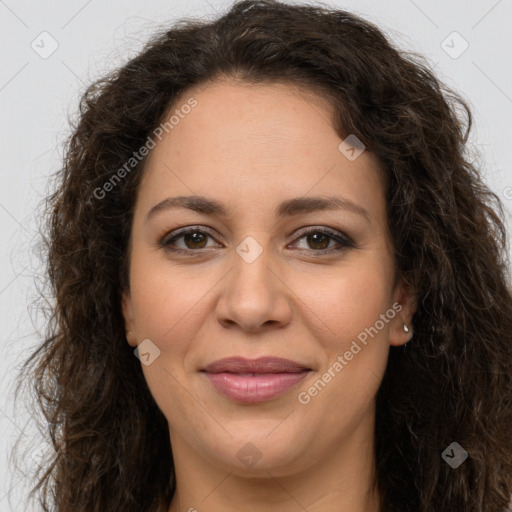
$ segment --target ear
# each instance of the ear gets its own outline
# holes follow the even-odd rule
[[[126,334],[127,341],[129,345],[133,347],[137,347],[137,340],[134,319],[133,307],[129,291],[123,291],[121,300],[122,306],[122,311],[124,319]]]
[[[410,341],[414,335],[413,322],[413,315],[417,309],[417,296],[414,290],[408,285],[401,281],[397,287],[393,296],[393,309],[397,312],[391,322],[390,337],[389,339],[390,345],[397,346],[403,345]],[[404,330],[404,324],[408,327],[408,331]]]

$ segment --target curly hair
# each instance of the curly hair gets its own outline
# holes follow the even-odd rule
[[[56,188],[46,199],[44,222],[48,280],[54,303],[41,345],[25,360],[20,377],[28,379],[44,416],[54,452],[50,463],[32,489],[45,511],[68,512],[139,511],[168,510],[176,483],[167,421],[150,393],[139,362],[126,342],[120,295],[128,286],[130,234],[136,195],[148,156],[143,157],[128,170],[125,166],[190,87],[232,77],[249,83],[289,83],[320,92],[334,106],[334,127],[341,138],[353,133],[378,157],[385,171],[387,220],[395,255],[397,274],[417,292],[418,306],[413,319],[415,336],[407,346],[391,347],[387,368],[376,398],[376,479],[383,511],[438,512],[442,509],[469,512],[503,512],[509,504],[512,486],[512,294],[507,285],[507,237],[501,199],[486,186],[466,146],[473,118],[466,100],[438,80],[424,57],[396,48],[375,25],[350,13],[323,5],[290,5],[272,0],[242,0],[214,20],[182,19],[170,28],[156,32],[135,58],[88,86],[80,101],[79,113],[67,141],[63,165],[54,175]],[[456,471],[442,459],[442,452],[455,440],[470,454]]]

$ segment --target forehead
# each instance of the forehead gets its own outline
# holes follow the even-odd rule
[[[326,98],[294,84],[278,83],[266,83],[256,84],[232,80],[223,80],[190,89],[182,93],[171,109],[171,113],[177,111],[193,96],[198,105],[180,122],[180,131],[173,128],[171,136],[176,143],[190,137],[194,131],[208,132],[208,139],[219,152],[238,149],[234,144],[265,144],[267,151],[260,156],[268,155],[268,151],[275,147],[285,150],[285,143],[312,146],[319,143],[327,132],[334,132],[332,125],[332,107]]]
[[[303,196],[309,193],[332,195],[335,191],[370,210],[382,207],[383,192],[380,180],[382,170],[375,156],[365,151],[352,162],[338,149],[342,140],[333,127],[331,105],[325,97],[290,84],[250,84],[232,81],[220,81],[185,91],[173,105],[165,119],[174,114],[176,122],[150,152],[139,194],[153,203],[166,197],[186,194],[211,195],[226,203],[253,204],[258,197],[258,207],[262,207],[269,201],[276,202],[278,196]],[[192,99],[197,103],[193,108],[181,108]]]

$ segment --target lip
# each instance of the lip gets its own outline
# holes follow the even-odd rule
[[[286,373],[299,372],[312,369],[305,365],[291,360],[278,357],[262,357],[255,359],[249,359],[237,356],[220,359],[214,362],[205,367],[202,371],[213,373],[227,372],[232,373]]]
[[[286,359],[275,357],[263,357],[253,360],[240,357],[230,357],[213,362],[201,370],[206,376],[217,391],[231,400],[242,403],[256,403],[270,400],[286,392],[295,386],[310,373],[311,369],[300,363]]]

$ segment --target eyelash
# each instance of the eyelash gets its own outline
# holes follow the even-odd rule
[[[313,234],[322,234],[341,245],[341,247],[320,250],[310,249],[317,256],[335,253],[356,247],[353,241],[345,234],[325,228],[314,228],[300,233],[300,236],[295,240],[299,240]],[[198,249],[178,249],[170,247],[171,243],[188,234],[193,233],[202,233],[214,238],[211,232],[203,228],[195,227],[191,227],[180,230],[169,238],[169,234],[165,235],[159,242],[160,247],[175,254],[192,256],[200,253],[208,248]]]

